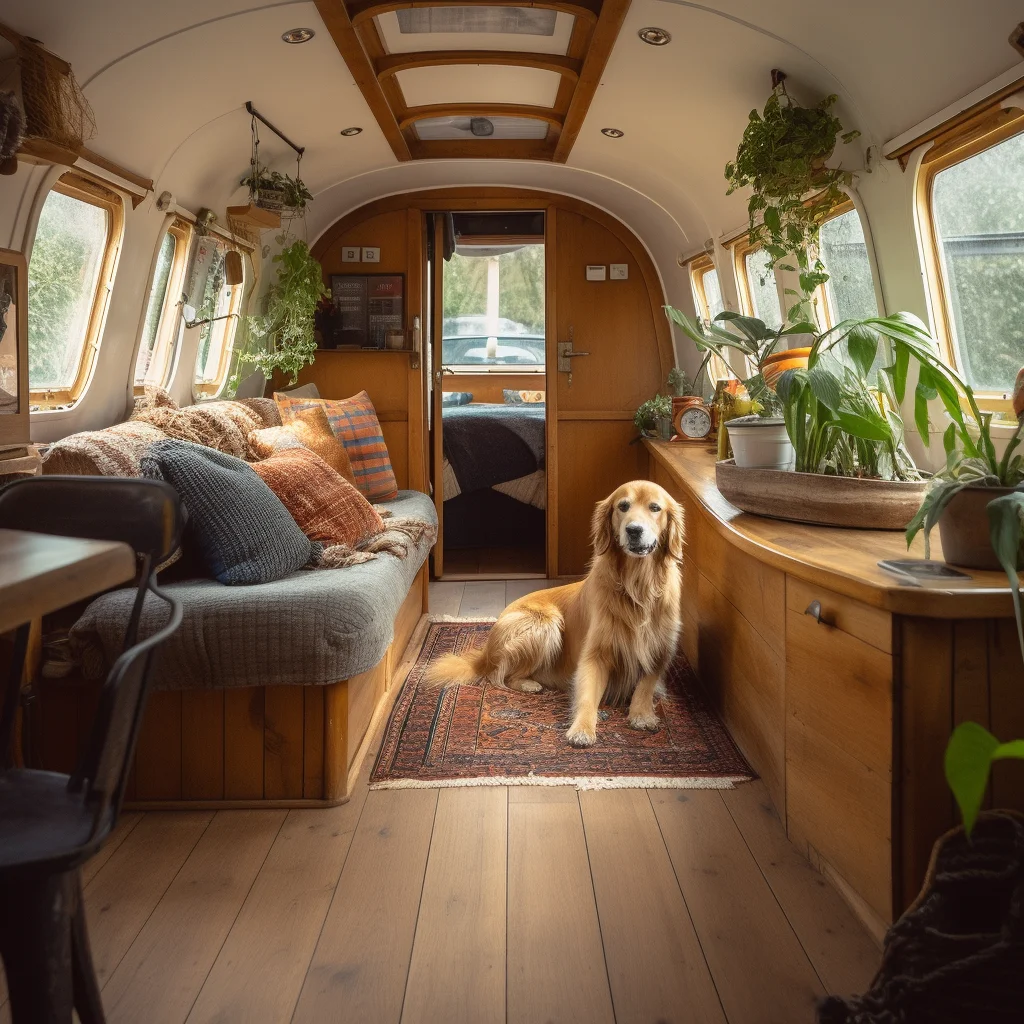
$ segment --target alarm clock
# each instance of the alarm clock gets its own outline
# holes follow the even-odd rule
[[[712,421],[711,410],[700,397],[695,396],[673,397],[673,426],[675,433],[674,441],[705,441],[712,431]]]

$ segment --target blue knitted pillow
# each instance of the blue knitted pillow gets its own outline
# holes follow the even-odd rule
[[[311,544],[280,500],[249,465],[234,457],[194,443],[166,438],[151,445],[142,462],[143,475],[162,477],[175,488],[189,514],[189,530],[215,579],[224,584],[257,584],[277,580],[301,568],[312,556]]]

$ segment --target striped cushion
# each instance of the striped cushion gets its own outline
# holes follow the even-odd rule
[[[292,398],[282,393],[275,394],[284,424],[288,424],[302,410],[320,406],[324,408],[333,431],[344,444],[349,456],[356,486],[365,497],[372,501],[385,501],[394,499],[398,492],[396,481],[378,418],[369,395],[364,391],[350,398],[338,400]]]

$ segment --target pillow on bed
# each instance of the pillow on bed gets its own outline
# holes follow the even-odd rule
[[[395,498],[398,492],[396,481],[378,418],[367,392],[363,391],[348,399],[336,400],[292,398],[282,392],[274,394],[285,425],[291,423],[301,411],[319,406],[324,409],[334,434],[344,444],[351,463],[355,485],[366,498],[372,501],[386,501]]]
[[[466,392],[442,392],[442,405],[447,406],[460,406],[470,404],[473,400],[473,394]]]
[[[545,391],[525,390],[503,389],[504,404],[538,404],[545,402]]]

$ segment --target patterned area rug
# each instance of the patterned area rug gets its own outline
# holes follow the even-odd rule
[[[490,685],[453,685],[443,688],[420,687],[425,667],[436,657],[482,645],[492,621],[448,621],[431,623],[418,658],[394,706],[370,781],[372,789],[414,788],[481,785],[574,785],[581,789],[628,788],[726,788],[755,777],[713,710],[705,702],[689,664],[681,654],[667,675],[666,693],[656,701],[662,727],[655,733],[628,728],[626,708],[601,708],[597,745],[586,749],[573,748],[564,739],[570,716],[570,696],[550,691],[530,695]]]

